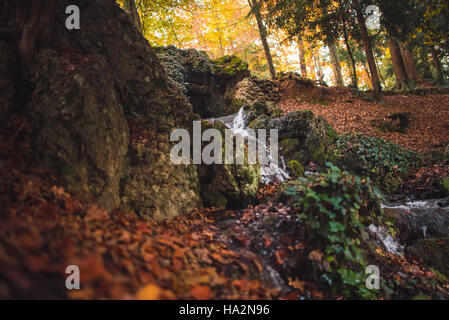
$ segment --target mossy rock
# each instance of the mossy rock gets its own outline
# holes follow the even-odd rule
[[[303,165],[307,165],[311,162],[315,163],[322,167],[329,161],[332,162],[335,160],[334,144],[338,136],[326,120],[320,116],[316,117],[311,111],[305,110],[292,112],[281,118],[273,119],[270,123],[270,129],[278,129],[280,153],[282,154],[287,162],[294,160]]]
[[[291,177],[297,179],[295,178],[303,177],[305,173],[304,165],[303,167],[298,161],[294,160],[288,162],[288,168],[290,172]]]
[[[236,164],[224,164],[224,158],[225,152],[223,143],[223,164],[205,165],[199,165],[197,169],[200,182],[201,196],[204,206],[208,207],[212,206],[217,207],[242,208],[250,204],[254,204],[256,200],[257,194],[261,181],[260,168],[258,164],[252,165],[247,163],[247,157],[245,157],[245,163],[240,165]],[[222,137],[224,137],[226,127],[218,121],[211,124],[204,123],[205,128],[203,130],[210,128],[218,129],[222,133]]]
[[[212,62],[214,66],[214,71],[217,73],[222,73],[230,76],[234,76],[243,71],[247,71],[249,66],[248,63],[244,61],[240,58],[234,55],[227,55],[222,57],[221,57],[213,61]]]
[[[449,178],[445,178],[440,181],[440,184],[447,196],[448,194],[449,196]]]
[[[447,277],[449,277],[449,238],[440,238],[438,239],[424,239],[416,241],[414,245],[406,248],[406,254],[414,258],[421,259],[426,265],[439,271]]]
[[[264,114],[258,117],[254,120],[249,123],[249,127],[252,129],[256,130],[261,129],[265,129],[265,130],[269,129],[270,117]]]

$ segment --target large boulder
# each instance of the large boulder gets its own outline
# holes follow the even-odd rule
[[[233,97],[234,100],[243,102],[245,104],[251,105],[259,101],[264,101],[274,103],[278,102],[280,99],[280,91],[278,82],[267,80],[258,79],[254,77],[247,77],[237,83]]]
[[[64,66],[64,61],[59,54],[51,50],[42,50],[35,58],[31,71],[34,88],[32,103],[28,110],[33,120],[37,130],[36,153],[50,168],[55,168],[63,175],[73,191],[85,193],[98,199],[105,208],[111,209],[120,205],[119,188],[120,179],[124,172],[125,156],[128,150],[129,134],[129,128],[121,105],[114,89],[114,83],[108,69],[110,68],[102,56],[96,55],[92,57],[96,62],[87,64],[68,65]],[[71,72],[66,69],[77,68]],[[102,78],[98,78],[97,74],[102,74]]]
[[[80,5],[83,27],[78,31],[62,35],[70,50],[63,55],[51,50],[38,50],[30,70],[34,90],[31,103],[26,111],[31,115],[37,136],[34,147],[38,160],[61,175],[69,190],[80,192],[97,199],[105,209],[120,207],[125,210],[132,210],[146,218],[159,219],[171,217],[190,210],[200,204],[198,178],[195,167],[186,165],[178,166],[169,161],[170,144],[169,135],[174,128],[187,128],[193,117],[192,106],[176,92],[168,89],[168,79],[164,70],[149,44],[134,27],[125,13],[113,2],[81,1],[57,1],[56,13],[61,18],[65,16],[65,7],[70,4]]]
[[[323,117],[314,115],[311,111],[304,110],[291,112],[283,117],[272,119],[269,124],[270,129],[278,129],[280,152],[287,162],[296,161],[303,165],[308,165],[311,161],[323,167],[327,161],[333,160],[333,146],[337,138],[337,134]]]

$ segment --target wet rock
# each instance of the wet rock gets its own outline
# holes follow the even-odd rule
[[[401,241],[406,244],[412,244],[415,240],[420,239],[430,238],[449,237],[449,212],[448,208],[442,208],[438,205],[439,201],[437,200],[431,200],[427,201],[420,201],[410,202],[403,205],[390,205],[383,208],[385,218],[393,223],[399,230]]]

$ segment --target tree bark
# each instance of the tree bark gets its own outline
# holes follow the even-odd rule
[[[344,86],[344,83],[341,70],[341,64],[338,55],[337,47],[334,41],[330,41],[329,43],[328,41],[328,46],[330,54],[333,72],[337,87],[338,86]]]
[[[5,26],[4,29],[11,34],[11,37],[17,44],[18,51],[22,65],[26,67],[31,63],[34,53],[36,45],[49,43],[57,33],[53,32],[54,14],[54,0],[3,0],[2,2],[0,15]]]
[[[263,22],[262,16],[260,12],[259,3],[258,4],[256,0],[248,0],[249,5],[255,16],[258,25],[259,33],[263,46],[269,68],[270,74],[272,79],[276,79],[276,72],[273,63],[269,45],[267,39],[267,31],[265,26]]]
[[[348,18],[347,17],[348,13],[347,10],[346,10],[341,13],[340,18],[342,25],[343,34],[346,47],[346,49],[348,53],[350,59],[352,72],[352,85],[354,88],[358,88],[358,81],[357,76],[356,65],[355,61],[349,41],[349,38],[347,30],[347,22]],[[345,6],[343,2],[343,0],[338,0],[340,8],[344,8]]]
[[[349,39],[346,26],[346,22],[347,21],[343,20],[343,31],[345,43],[348,54],[350,58],[352,71],[352,83],[353,87],[358,88],[358,80],[357,76],[356,65],[354,57],[349,43]]]
[[[438,81],[441,82],[444,80],[443,74],[440,61],[436,50],[435,47],[431,46],[431,51],[433,63],[436,70],[437,71]]]
[[[407,46],[403,44],[401,47],[402,56],[404,60],[404,64],[408,75],[408,78],[413,81],[416,82],[420,81],[420,78],[416,69],[416,60],[414,54]]]
[[[365,54],[367,59],[371,75],[371,79],[373,88],[375,95],[379,95],[382,90],[380,82],[379,74],[376,66],[372,49],[371,40],[366,27],[365,20],[362,10],[357,0],[353,1],[354,7],[356,12],[357,20],[360,30],[364,47]]]
[[[142,29],[140,17],[136,6],[135,0],[124,0],[124,9],[128,14],[131,18],[132,21],[134,25],[140,33],[142,33]]]
[[[307,73],[307,69],[305,60],[305,56],[304,43],[301,37],[298,40],[299,58],[301,72],[301,76],[304,78],[306,78],[308,77]]]
[[[314,52],[314,59],[316,71],[317,71],[317,75],[318,79],[317,80],[321,83],[323,83],[324,76],[321,65],[320,57],[318,53],[318,51],[315,47]]]
[[[394,42],[396,41],[390,37],[388,41],[393,67],[396,79],[397,86],[399,90],[405,90],[406,86],[409,79],[401,53],[401,51],[398,43]]]

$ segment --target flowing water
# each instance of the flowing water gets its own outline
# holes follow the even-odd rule
[[[266,184],[276,180],[281,181],[287,180],[289,177],[288,171],[287,173],[285,162],[282,156],[280,156],[280,161],[276,161],[279,159],[272,159],[269,150],[269,148],[265,142],[257,147],[265,150],[266,154],[269,159],[269,164],[265,165],[261,165],[261,170],[262,182]],[[248,129],[248,122],[246,114],[242,107],[237,114],[229,116],[213,119],[207,119],[208,122],[218,121],[222,123],[232,130],[234,135],[239,135],[247,139],[252,139],[256,140],[256,137],[250,135]],[[269,133],[266,134],[269,136]]]

